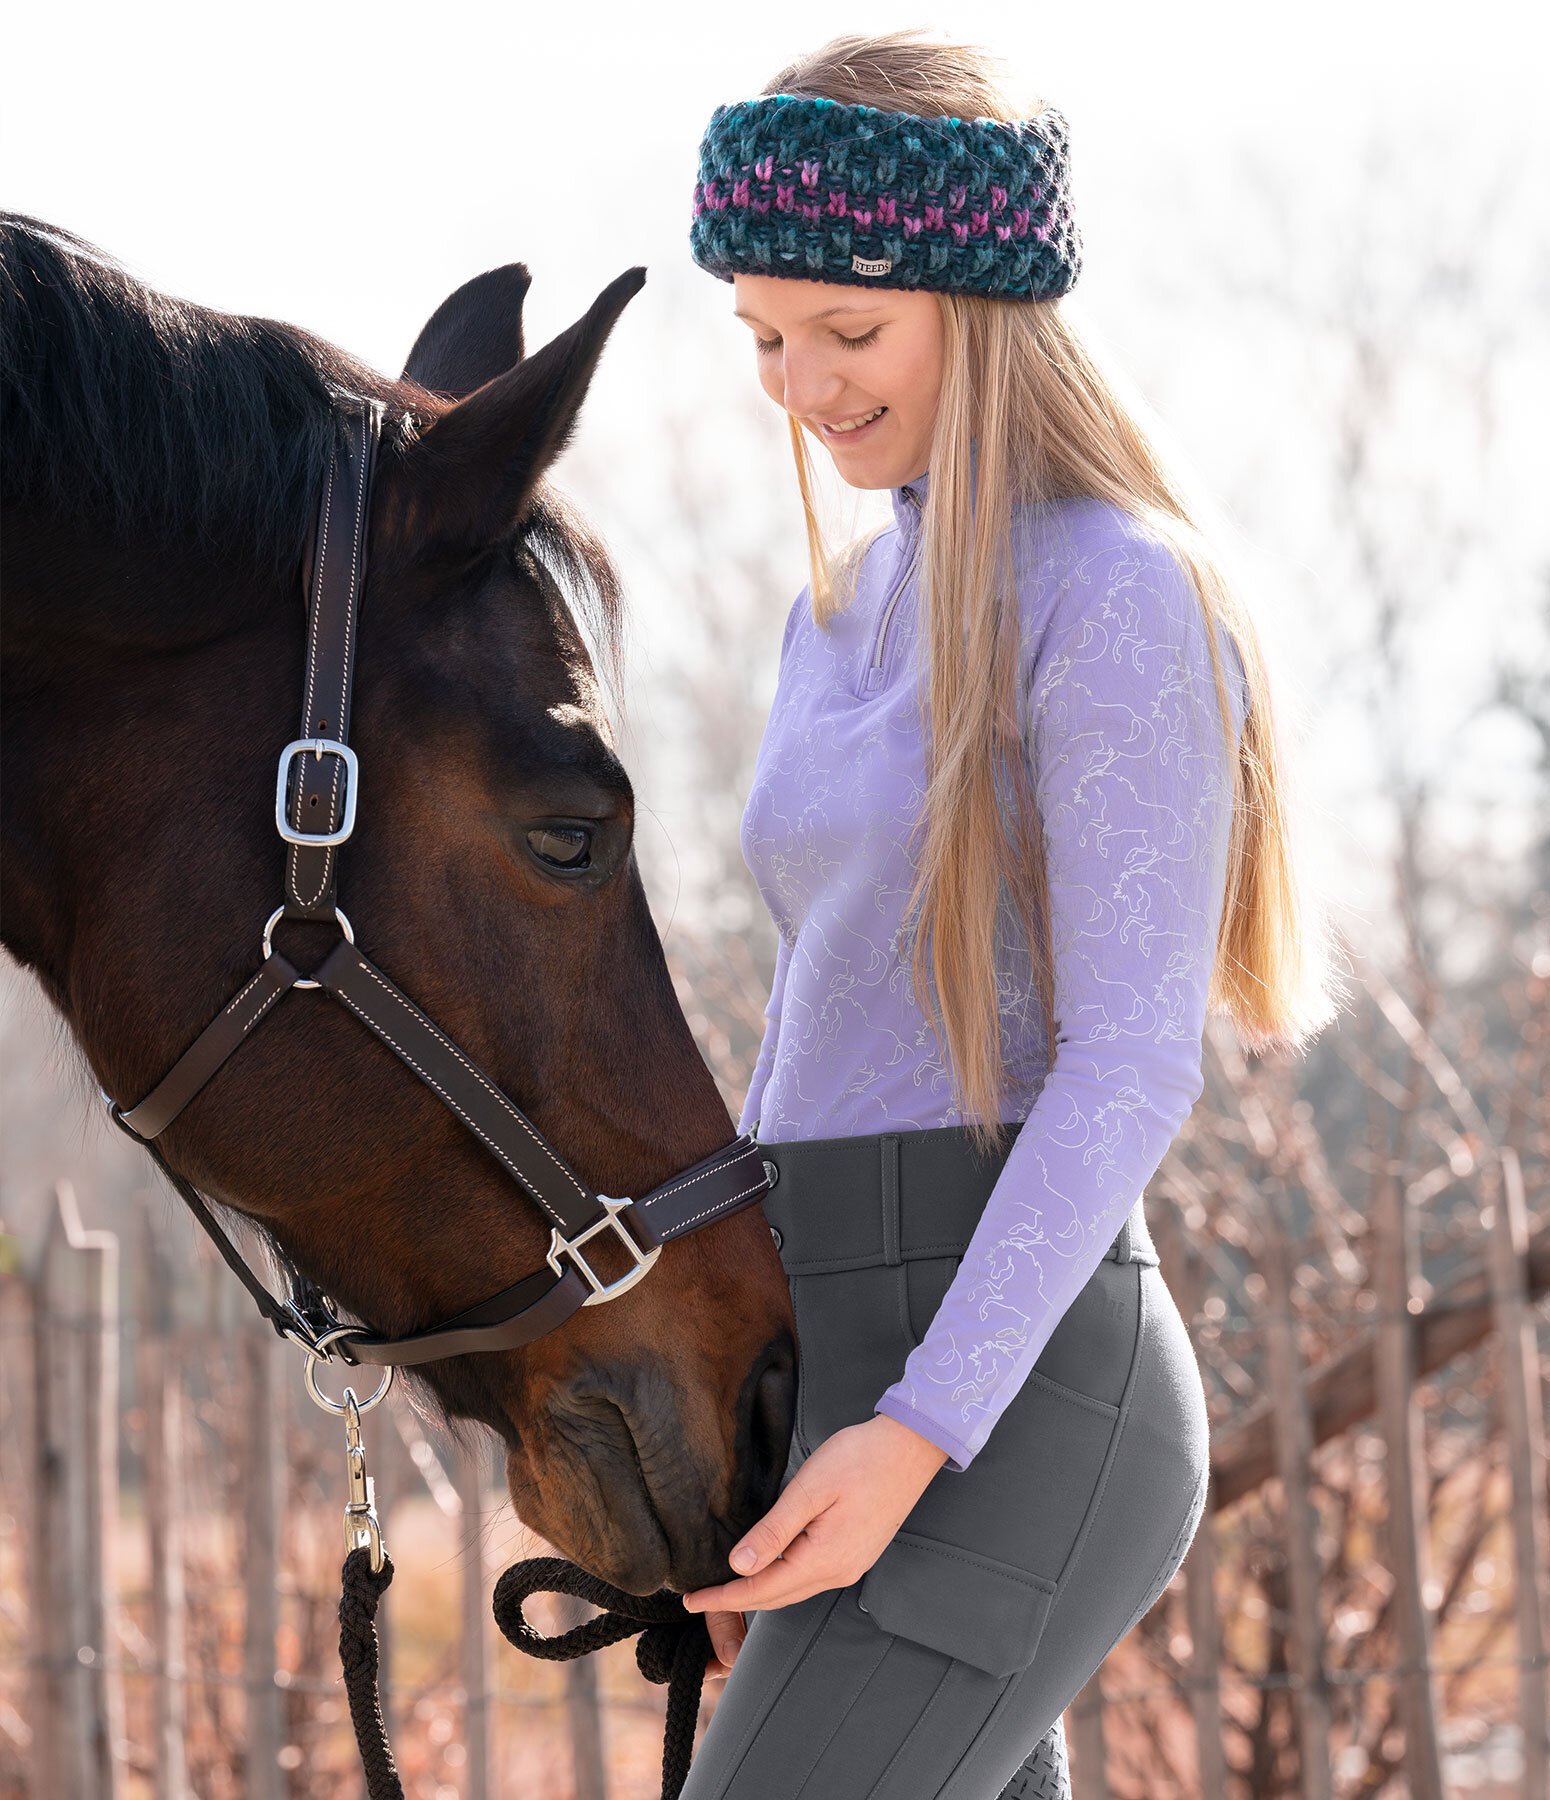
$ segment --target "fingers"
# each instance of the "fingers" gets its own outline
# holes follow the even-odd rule
[[[771,1509],[734,1547],[729,1556],[730,1565],[741,1575],[750,1576],[765,1568],[785,1551],[821,1508],[799,1473],[788,1484]]]
[[[728,1559],[734,1567],[750,1575],[767,1576],[778,1583],[782,1580],[777,1571],[783,1570],[800,1549],[810,1548],[802,1530],[821,1509],[800,1476],[793,1478],[770,1511],[734,1547]],[[729,1584],[692,1591],[683,1596],[684,1605],[690,1612],[716,1613],[741,1612],[749,1603],[742,1598],[751,1588],[748,1580],[735,1580]],[[821,1591],[822,1583],[807,1591]],[[756,1592],[767,1592],[768,1582]],[[765,1605],[781,1603],[765,1601]]]
[[[776,1609],[811,1597],[815,1594],[845,1584],[835,1577],[820,1573],[805,1576],[793,1573],[781,1576],[776,1582],[766,1584],[763,1577],[731,1583],[716,1592],[727,1603],[735,1602],[742,1610],[753,1612]]]
[[[735,1610],[739,1612],[767,1610],[790,1604],[833,1587],[846,1585],[846,1579],[829,1566],[829,1560],[817,1551],[809,1537],[801,1536],[784,1556],[756,1575],[683,1596],[686,1609],[714,1614]]]
[[[707,1674],[712,1675],[716,1669],[729,1673],[746,1636],[746,1627],[741,1611],[716,1610],[706,1614],[706,1625],[716,1661],[707,1667]]]

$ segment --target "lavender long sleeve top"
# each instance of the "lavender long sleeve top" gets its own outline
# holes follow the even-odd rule
[[[1232,789],[1201,604],[1165,542],[1108,503],[1080,498],[1020,508],[1013,533],[1022,625],[1020,707],[1046,841],[1052,910],[1057,1043],[1049,1056],[1026,942],[1009,905],[999,923],[995,978],[1009,1087],[1002,1118],[1025,1121],[932,1326],[876,1409],[919,1431],[966,1469],[1112,1241],[1202,1089],[1201,1039],[1224,890]],[[904,914],[915,871],[909,845],[926,786],[917,689],[918,606],[911,565],[928,477],[892,492],[894,523],[868,547],[852,604],[820,631],[803,590],[786,621],[776,690],[742,824],[742,850],[780,933],[767,1027],[740,1123],[768,1142],[904,1131],[962,1123],[932,1025],[910,979],[913,934]],[[1220,633],[1235,728],[1241,733],[1246,701],[1236,647]]]

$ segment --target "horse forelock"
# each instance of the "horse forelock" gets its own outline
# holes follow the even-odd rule
[[[543,583],[553,585],[558,601],[584,624],[602,658],[603,671],[618,693],[622,688],[624,601],[618,577],[604,543],[563,495],[546,483],[541,483],[524,519],[521,544],[532,572]]]

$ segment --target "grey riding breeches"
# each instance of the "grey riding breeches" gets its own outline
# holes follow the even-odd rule
[[[1051,1800],[1070,1794],[1060,1716],[1105,1657],[1153,1605],[1182,1562],[1205,1506],[1209,1439],[1204,1391],[1188,1334],[1160,1272],[1139,1201],[967,1471],[940,1471],[886,1550],[859,1583],[755,1616],[690,1774],[682,1800]],[[777,1181],[764,1203],[791,1284],[800,1351],[797,1421],[787,1479],[823,1438],[867,1418],[927,1329],[965,1250],[1005,1155],[981,1156],[961,1129],[763,1145]]]

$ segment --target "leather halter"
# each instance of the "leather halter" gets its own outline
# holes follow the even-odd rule
[[[511,1100],[354,945],[352,927],[336,905],[337,853],[353,832],[360,770],[347,742],[372,480],[383,414],[380,401],[347,402],[325,480],[308,580],[307,655],[300,736],[280,754],[275,807],[276,827],[287,846],[283,903],[267,921],[260,967],[145,1098],[126,1112],[105,1095],[113,1120],[148,1150],[275,1329],[315,1356],[337,1356],[346,1362],[398,1366],[521,1346],[554,1329],[585,1305],[606,1302],[633,1287],[654,1265],[664,1242],[706,1227],[758,1201],[771,1185],[757,1144],[745,1134],[637,1201],[593,1194]],[[347,1008],[424,1082],[530,1196],[552,1227],[545,1267],[440,1324],[392,1340],[338,1319],[330,1303],[276,1246],[289,1294],[279,1299],[258,1279],[198,1191],[169,1166],[155,1141],[290,991],[319,989]],[[271,932],[281,918],[339,923],[343,937],[309,978],[270,945]],[[630,1253],[631,1269],[610,1283],[595,1273],[582,1247],[605,1233]]]

